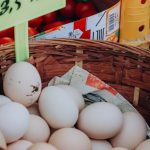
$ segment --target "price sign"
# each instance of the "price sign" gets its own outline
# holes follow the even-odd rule
[[[26,58],[29,52],[27,51],[28,47],[27,45],[28,43],[28,26],[27,22],[30,20],[48,13],[59,9],[65,7],[65,1],[67,0],[0,0],[0,31],[6,29],[10,27],[15,26],[15,38],[16,54],[18,61],[22,60]],[[25,49],[21,51],[20,49]],[[18,58],[21,57],[23,58]]]
[[[65,6],[65,0],[0,0],[0,30],[2,30],[8,28],[12,26],[15,26],[26,21],[30,20],[39,16],[41,16],[50,12],[53,11],[57,10]]]

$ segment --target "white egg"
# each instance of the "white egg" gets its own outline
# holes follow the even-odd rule
[[[110,138],[114,136],[119,132],[122,127],[123,123],[123,117],[122,113],[118,107],[112,104],[104,102],[96,102],[98,103],[94,103],[88,106],[84,109],[81,112],[79,116],[78,123],[78,128],[89,136],[90,138],[95,139],[106,139]]]
[[[18,141],[13,143],[9,145],[8,146],[7,150],[28,150],[28,148],[33,144],[31,142],[24,140],[18,140]]]
[[[7,148],[6,142],[4,137],[1,131],[0,132],[0,150],[3,149],[1,150],[6,150]]]
[[[104,140],[91,140],[92,146],[92,150],[112,150],[112,146],[111,145],[108,141]]]
[[[50,138],[49,143],[53,145],[59,150],[91,150],[92,146],[91,148],[91,142],[87,135],[80,131],[80,130],[73,128],[64,128],[60,129],[53,133],[51,137]]]
[[[29,124],[29,113],[27,109],[22,105],[18,103],[12,102],[13,103],[9,103],[0,107],[0,129],[3,134],[5,139],[7,143],[10,143],[15,141],[19,139],[24,135],[28,128]]]
[[[120,147],[115,147],[117,148],[112,148],[112,150],[128,150],[128,149]],[[145,150],[144,148],[143,150]]]
[[[130,150],[130,149],[132,150],[136,148],[138,144],[139,144],[146,139],[147,133],[147,128],[146,123],[142,116],[140,114],[133,112],[127,112],[123,114],[124,118],[124,121],[122,129],[116,136],[112,138],[111,142],[114,148],[115,147],[122,147],[126,148]]]
[[[1,95],[0,96],[0,106],[4,105],[10,102],[12,102],[8,97]]]
[[[7,71],[4,77],[3,84],[4,94],[14,101],[22,104],[26,106],[30,106],[31,105],[36,101],[37,101],[41,91],[41,79],[39,74],[35,67],[29,63],[25,62],[20,62],[13,64]]]
[[[37,143],[35,144],[28,148],[30,149],[27,150],[57,150],[53,145],[46,143]]]
[[[34,104],[27,108],[30,114],[32,114],[40,116],[39,108],[38,103],[34,103]]]
[[[53,86],[49,86],[49,87],[44,88],[40,96],[39,101],[39,108],[41,116],[45,119],[52,128],[57,129],[67,127],[73,127],[77,120],[79,111],[77,106],[74,101],[70,99],[70,98],[64,90],[58,87]]]
[[[134,150],[150,150],[150,139],[149,139],[147,140],[146,140],[138,145],[136,149]]]
[[[71,99],[74,100],[78,107],[80,111],[85,107],[85,102],[83,97],[81,93],[79,92],[81,91],[79,91],[75,88],[71,86],[67,85],[56,85],[66,91],[68,95],[69,95],[73,98]]]
[[[27,132],[24,134],[23,139],[33,142],[33,143],[38,142],[44,142],[48,141],[50,134],[50,129],[46,121],[40,117],[35,115],[30,115],[30,122]]]

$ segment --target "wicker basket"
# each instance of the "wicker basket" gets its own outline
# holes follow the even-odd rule
[[[150,51],[150,40],[149,42],[141,44],[141,45],[138,46],[146,49],[149,49]]]
[[[65,39],[54,39],[56,40],[32,41],[30,44],[30,57],[29,61],[36,66],[40,73],[43,81],[43,86],[45,86],[50,79],[55,76],[61,76],[76,64],[82,67],[106,82],[112,86],[134,105],[141,113],[145,118],[150,125],[150,51],[139,48],[129,46],[125,46],[118,43],[109,42],[101,41],[81,40]],[[2,77],[4,73],[11,64],[15,62],[14,46],[11,45],[6,47],[4,46],[0,47],[0,76],[1,94],[2,92]]]

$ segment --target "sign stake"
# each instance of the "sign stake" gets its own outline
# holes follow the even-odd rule
[[[15,48],[16,58],[16,62],[23,61],[24,61],[29,58],[29,50],[28,35],[28,22],[24,22],[26,23],[22,23],[16,26],[15,27]]]

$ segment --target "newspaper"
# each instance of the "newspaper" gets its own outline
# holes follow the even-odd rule
[[[49,86],[61,84],[70,85],[79,90],[83,95],[85,99],[85,101],[87,105],[95,102],[108,102],[114,104],[120,108],[120,109],[123,113],[126,112],[130,111],[139,113],[127,100],[114,89],[110,86],[98,78],[87,71],[77,66],[74,66],[74,67],[61,77],[55,77],[49,82]],[[149,138],[150,136],[150,129],[148,125],[147,124],[148,129],[148,133],[147,134]]]

